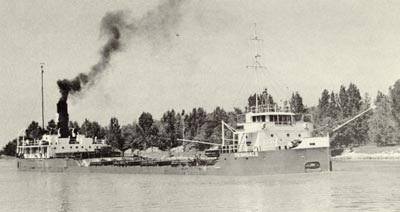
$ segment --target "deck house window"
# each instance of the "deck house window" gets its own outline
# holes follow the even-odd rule
[[[266,116],[264,115],[265,116],[261,116],[261,121],[264,122],[266,121]]]
[[[252,118],[253,122],[256,122],[256,117],[254,115]]]

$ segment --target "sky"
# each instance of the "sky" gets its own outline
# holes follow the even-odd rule
[[[171,14],[177,23],[161,28],[152,25],[145,33],[132,33],[122,49],[112,56],[109,67],[97,78],[94,86],[68,98],[70,119],[82,123],[85,118],[107,125],[111,117],[117,117],[122,125],[136,121],[142,112],[150,112],[157,120],[169,109],[190,111],[194,107],[202,107],[210,112],[218,105],[229,111],[236,107],[244,108],[250,94],[267,88],[278,102],[289,99],[292,92],[298,91],[307,106],[316,105],[323,89],[337,92],[340,86],[355,83],[362,94],[367,93],[374,98],[378,90],[385,92],[400,78],[399,64],[400,46],[400,1],[362,0],[268,0],[235,1],[211,0],[179,1],[179,9]],[[99,59],[99,51],[107,41],[100,31],[101,20],[108,12],[123,11],[132,23],[144,17],[166,1],[141,0],[93,1],[72,0],[68,1],[17,1],[0,0],[0,73],[0,147],[14,138],[34,120],[41,123],[41,76],[40,63],[44,63],[44,95],[45,123],[56,118],[56,104],[60,96],[56,81],[60,79],[71,79],[80,73],[87,73]],[[253,64],[253,57],[256,52],[263,56],[259,60],[266,69],[254,70],[245,67]],[[262,41],[256,50],[250,39],[254,36],[255,29]]]

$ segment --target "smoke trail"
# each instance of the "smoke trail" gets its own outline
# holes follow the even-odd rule
[[[170,35],[170,31],[175,27],[181,18],[180,11],[182,0],[169,0],[159,5],[156,9],[149,12],[139,19],[131,21],[127,20],[127,12],[125,11],[108,12],[102,19],[100,29],[102,36],[106,36],[108,39],[106,43],[100,50],[100,59],[91,69],[88,73],[81,73],[71,80],[64,79],[57,82],[61,95],[60,101],[67,101],[68,96],[69,94],[73,95],[80,92],[84,89],[90,88],[92,86],[96,83],[99,76],[106,70],[110,63],[113,55],[117,52],[121,51],[123,47],[127,45],[129,38],[133,36],[160,37],[166,37]]]

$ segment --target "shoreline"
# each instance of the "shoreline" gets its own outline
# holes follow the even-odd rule
[[[369,145],[365,146],[363,146],[352,149],[347,149],[340,155],[333,157],[332,158],[333,161],[356,160],[400,160],[400,147],[398,146],[380,147]]]

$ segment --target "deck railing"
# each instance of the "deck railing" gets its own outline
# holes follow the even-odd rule
[[[271,112],[291,112],[291,110],[289,106],[279,107],[278,105],[274,104],[267,104],[265,105],[258,105],[258,107],[254,106],[248,107],[247,106],[245,112],[247,113],[251,112],[254,113]]]

